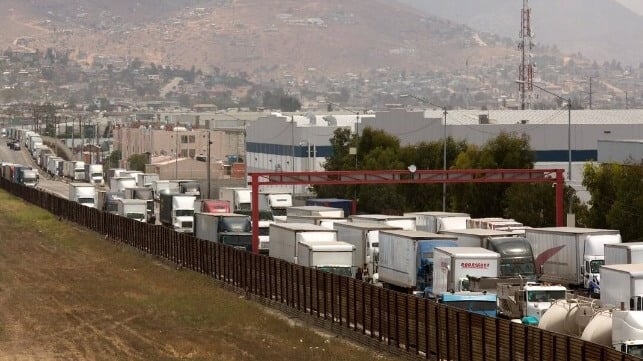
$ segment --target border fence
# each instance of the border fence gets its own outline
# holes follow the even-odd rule
[[[37,189],[25,187],[0,178],[0,186],[10,193],[65,219],[154,256],[161,258],[187,269],[204,274],[231,289],[259,302],[368,346],[389,351],[409,359],[454,360],[561,360],[632,361],[640,358],[622,353],[610,347],[584,341],[578,338],[555,333],[497,318],[487,317],[438,304],[432,301],[374,286],[355,279],[319,271],[262,255],[258,255],[176,232],[166,227],[144,223],[97,210]]]

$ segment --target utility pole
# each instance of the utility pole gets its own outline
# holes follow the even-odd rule
[[[592,78],[594,77],[589,77],[589,108],[591,111],[592,107]]]
[[[211,200],[211,143],[212,145],[211,138],[211,132],[209,128],[208,130],[208,134],[207,155],[207,198]]]

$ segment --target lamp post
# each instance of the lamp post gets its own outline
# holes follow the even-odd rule
[[[435,104],[431,102],[426,99],[409,94],[402,94],[398,97],[403,98],[412,98],[417,100],[423,103],[442,109],[444,117],[443,132],[443,168],[444,174],[443,176],[446,180],[447,160],[447,137],[446,133],[447,121],[447,116],[448,112],[446,106],[440,106]],[[442,202],[442,211],[445,212],[446,210],[446,182],[441,183],[443,187]]]
[[[567,102],[568,114],[567,134],[568,142],[568,178],[569,184],[571,187],[572,175],[572,168],[571,164],[572,160],[571,141],[571,113],[572,103],[571,98],[565,98],[542,87],[532,83],[531,85],[536,88],[563,101]],[[571,192],[570,194],[568,207],[568,211],[571,215],[572,211],[572,205]],[[520,84],[525,82],[523,81],[515,81]]]

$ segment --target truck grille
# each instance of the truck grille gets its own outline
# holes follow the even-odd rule
[[[182,222],[181,225],[183,228],[190,228],[192,227],[192,223],[194,222]]]

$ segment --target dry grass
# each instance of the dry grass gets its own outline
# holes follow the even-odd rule
[[[0,192],[0,342],[0,360],[184,360],[354,360],[393,359],[293,324],[258,305],[217,287],[208,278],[190,271],[180,271],[91,233],[60,221],[48,213],[17,200],[4,192]]]

